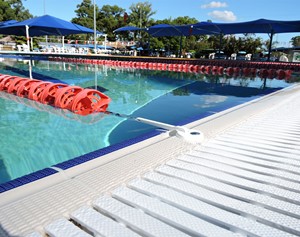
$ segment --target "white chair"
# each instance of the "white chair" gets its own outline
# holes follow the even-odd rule
[[[24,52],[29,52],[30,50],[27,44],[22,44],[22,48]]]
[[[23,51],[22,45],[17,45],[17,48],[19,52]]]
[[[78,47],[78,53],[80,54],[84,54],[84,49],[80,47],[79,49]]]
[[[71,47],[70,49],[69,47],[69,53],[73,54],[77,53],[77,51],[75,47]]]
[[[284,62],[288,62],[289,61],[287,56],[285,55],[281,55],[279,59],[279,61]]]
[[[246,54],[245,56],[245,60],[246,60],[250,61],[252,57],[252,54]]]
[[[236,60],[237,56],[237,54],[236,53],[232,53],[230,59],[235,60]]]
[[[209,55],[209,59],[214,59],[215,57],[215,53],[210,53]]]

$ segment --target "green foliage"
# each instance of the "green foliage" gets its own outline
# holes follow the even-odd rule
[[[104,5],[100,10],[97,20],[97,27],[98,25],[100,31],[105,32],[109,41],[114,41],[115,39],[115,34],[112,32],[116,29],[121,27],[125,25],[124,19],[125,9],[121,8],[116,5],[112,6],[108,5]]]
[[[0,22],[2,21],[15,20],[20,21],[28,19],[32,17],[32,16],[29,11],[30,10],[25,9],[23,5],[21,0],[0,0]],[[17,44],[22,44],[26,42],[26,38],[24,37],[20,37],[12,36],[13,39],[16,40]]]
[[[171,24],[177,25],[181,25],[194,24],[198,22],[198,20],[194,18],[191,18],[187,16],[182,16],[184,17],[178,17],[171,21]]]
[[[82,25],[89,28],[93,28],[94,10],[94,6],[91,1],[92,0],[83,0],[82,3],[77,5],[77,9],[75,10],[76,16],[76,17],[71,20],[72,22],[77,24]],[[97,5],[96,7],[96,11],[98,11]]]
[[[292,43],[293,47],[299,47],[300,45],[300,36],[298,36],[291,38],[291,41],[290,42]]]
[[[32,16],[29,12],[29,10],[25,9],[23,5],[21,0],[0,0],[0,21],[14,20],[18,20],[19,21],[31,18]]]
[[[152,10],[152,4],[147,1],[145,2],[139,2],[130,6],[129,20],[130,24],[137,27],[144,28],[150,25],[151,21],[151,16],[152,16],[157,12]]]
[[[156,49],[164,49],[168,52],[170,52],[178,56],[180,52],[180,41],[182,40],[181,44],[182,44],[183,53],[185,53],[185,49],[190,48],[188,49],[194,50],[196,46],[196,40],[200,39],[200,37],[191,36],[189,37],[182,37],[182,38],[179,36],[175,37],[163,37],[155,38],[159,40],[151,40],[151,48],[155,50]],[[195,18],[191,18],[187,16],[183,16],[185,17],[179,17],[172,20],[171,18],[167,19],[159,20],[153,22],[152,25],[161,24],[180,25],[193,24],[197,22],[198,22]]]
[[[94,6],[91,1],[92,0],[83,0],[82,3],[77,5],[77,9],[75,10],[76,16],[76,17],[71,20],[71,22],[93,29],[94,27]],[[84,41],[89,39],[91,36],[87,34],[82,34],[84,35],[77,35],[67,37],[70,39],[75,39]],[[98,8],[95,4],[96,9],[95,9],[97,13],[98,9]]]

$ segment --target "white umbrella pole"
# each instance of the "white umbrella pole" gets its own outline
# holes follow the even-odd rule
[[[29,63],[29,78],[32,79],[32,62],[30,58]]]
[[[30,40],[29,31],[29,26],[27,25],[25,26],[26,30],[26,36],[28,49],[30,52],[30,45],[29,38]]]
[[[97,75],[96,64],[94,68],[95,72],[95,91],[97,88]]]
[[[48,49],[48,36],[46,34],[45,38],[46,42],[46,49]]]
[[[64,36],[62,36],[62,46],[63,54],[65,51],[64,38]]]
[[[94,19],[93,18],[94,26],[94,52],[96,55],[97,50],[97,46],[96,43],[97,45],[96,38],[96,9],[95,0],[93,0],[93,3],[94,7],[93,11],[94,17],[93,15]]]
[[[33,38],[31,36],[30,40],[31,48],[33,51]]]

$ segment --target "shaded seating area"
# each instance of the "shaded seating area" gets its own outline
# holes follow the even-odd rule
[[[26,50],[31,51],[33,47],[32,48],[32,44],[31,37],[36,36],[50,36],[48,35],[60,36],[63,38],[62,43],[64,39],[64,36],[72,34],[95,34],[94,30],[83,26],[66,21],[49,15],[43,15],[45,16],[36,17],[19,22],[14,22],[7,24],[0,25],[0,34],[8,35],[25,36],[27,40],[27,46]],[[97,31],[96,34],[102,34],[102,32]],[[21,47],[20,50],[24,51]],[[25,47],[22,45],[23,48]]]

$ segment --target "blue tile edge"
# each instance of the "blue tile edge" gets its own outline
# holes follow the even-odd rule
[[[145,140],[155,136],[162,133],[156,130],[152,131],[147,133],[143,135],[116,144],[103,148],[100,149],[86,154],[72,159],[55,165],[53,166],[64,170],[65,170],[78,165],[94,159],[123,148],[125,148],[129,146]]]
[[[45,169],[40,170],[30,174],[20,177],[2,184],[0,184],[0,193],[2,193],[10,190],[21,186],[35,181],[46,177],[51,175],[57,173],[57,171],[53,169],[49,168],[45,168]]]

